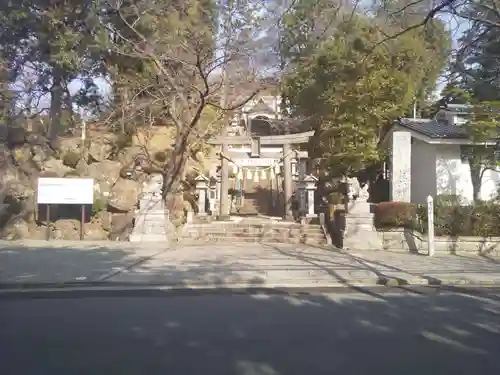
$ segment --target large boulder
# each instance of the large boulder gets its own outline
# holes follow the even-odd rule
[[[32,159],[37,165],[41,165],[44,162],[54,157],[54,151],[53,151],[48,143],[42,143],[40,144],[32,144],[31,147]]]
[[[84,227],[84,239],[87,240],[106,240],[109,238],[109,234],[102,226],[100,222],[92,220],[91,222],[85,224]]]
[[[30,146],[26,144],[21,145],[17,146],[16,147],[12,149],[12,156],[18,164],[22,164],[32,159],[32,154]]]
[[[30,224],[22,219],[14,219],[2,230],[1,235],[2,239],[11,240],[17,240],[30,238]]]
[[[48,174],[57,175],[57,177],[63,177],[69,172],[73,169],[63,164],[63,161],[58,159],[49,159],[44,161],[41,165],[41,172],[45,172],[42,174],[50,175]]]
[[[27,200],[34,197],[35,192],[34,183],[28,179],[25,175],[12,165],[9,165],[5,167],[0,169],[1,183],[2,188],[6,190],[3,192],[5,195],[17,200]]]
[[[72,219],[63,219],[55,221],[54,225],[54,229],[52,234],[52,238],[58,240],[76,240],[80,239],[80,221]]]
[[[114,212],[121,213],[125,213],[130,211],[136,207],[141,188],[139,183],[133,180],[119,179],[116,183],[112,188],[108,200],[108,207]]]
[[[132,231],[134,226],[135,213],[134,211],[124,214],[113,214],[111,219],[110,238],[112,240],[119,240],[123,241],[128,240],[129,236]]]
[[[48,145],[49,143],[48,139],[42,135],[38,134],[29,134],[26,138],[26,142],[30,145],[32,146],[37,145],[42,145],[40,146]]]
[[[81,151],[82,142],[81,139],[73,137],[65,138],[60,137],[59,142],[59,148],[63,153],[69,151],[74,152],[79,154]]]
[[[7,140],[7,144],[11,147],[19,146],[24,144],[26,139],[26,132],[24,128],[20,126],[9,126],[8,129]]]
[[[98,224],[104,231],[109,232],[111,228],[111,216],[112,214],[106,211],[102,211],[93,216],[92,218],[92,222]]]
[[[86,173],[89,177],[94,179],[95,186],[95,190],[97,195],[107,197],[110,193],[112,188],[120,177],[120,171],[122,167],[120,163],[116,161],[106,160],[105,161],[89,164],[91,165],[86,166]]]
[[[110,158],[113,151],[113,147],[109,140],[105,139],[97,139],[99,140],[94,140],[89,144],[88,151],[88,157],[90,163],[101,162]]]
[[[143,154],[143,150],[138,146],[132,146],[119,151],[117,155],[116,154],[116,159],[124,166],[134,166],[134,163],[138,155]]]

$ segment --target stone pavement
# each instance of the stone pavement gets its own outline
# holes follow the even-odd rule
[[[161,286],[168,289],[221,288],[323,288],[343,286],[410,285],[453,285],[500,286],[500,260],[477,256],[438,255],[432,258],[420,255],[382,251],[341,251],[331,248],[322,248],[304,245],[264,244],[247,244],[186,246],[175,249],[160,248],[157,244],[142,245],[116,242],[89,243],[85,242],[40,242],[0,242],[0,287],[4,290],[14,288],[71,286],[76,287],[144,287]]]

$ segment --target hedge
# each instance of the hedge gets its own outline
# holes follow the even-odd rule
[[[418,219],[417,212],[418,206],[410,203],[398,202],[384,202],[375,205],[374,216],[374,221],[376,229],[406,228],[415,228],[418,223]]]
[[[465,206],[445,204],[436,201],[434,208],[434,218],[435,234],[438,236],[478,236],[482,237],[495,236],[500,236],[500,204],[484,202],[478,202],[474,205]],[[427,232],[427,206],[423,205],[417,205],[401,202],[386,202],[375,205],[374,216],[375,227],[380,230],[396,228],[408,228],[416,230],[423,233]]]

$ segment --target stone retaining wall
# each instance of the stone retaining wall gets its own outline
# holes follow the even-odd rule
[[[459,253],[479,253],[500,256],[500,237],[490,237],[486,238],[470,236],[446,237],[435,237],[435,252],[458,254]],[[397,251],[406,251],[422,253],[427,253],[427,237],[419,233],[408,230],[401,229],[399,230],[379,232],[382,242],[384,250]]]

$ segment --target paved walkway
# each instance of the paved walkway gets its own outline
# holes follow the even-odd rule
[[[431,258],[426,256],[382,251],[348,252],[302,245],[272,245],[248,244],[188,246],[172,250],[164,248],[126,243],[113,243],[45,242],[0,242],[0,287],[4,289],[23,287],[72,285],[139,286],[161,285],[172,288],[259,287],[332,287],[346,285],[378,285],[383,284],[458,285],[462,284],[500,286],[500,260],[476,256],[439,255]]]

